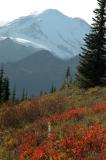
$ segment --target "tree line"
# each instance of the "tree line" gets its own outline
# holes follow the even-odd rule
[[[80,49],[82,49],[82,53],[79,55],[80,59],[80,61],[77,70],[76,79],[75,81],[78,86],[82,88],[86,88],[98,86],[106,86],[106,0],[97,0],[98,4],[98,8],[94,10],[95,18],[93,18],[93,23],[91,26],[90,33],[85,35],[84,42],[84,46]],[[9,82],[8,77],[5,76],[4,72],[3,67],[1,67],[0,72],[0,102],[4,102],[9,100],[10,93],[9,88]],[[69,88],[72,83],[72,77],[69,65],[68,67],[65,74],[65,78],[60,88],[60,89],[67,88],[65,87]],[[23,88],[21,101],[22,100],[27,99],[28,96],[27,93],[24,88]],[[15,101],[16,97],[16,85],[14,85],[12,96],[11,100]],[[53,83],[51,87],[49,93],[53,93],[57,90],[55,85]],[[43,95],[45,93],[41,90],[40,95]],[[48,93],[46,92],[45,92],[46,95]]]
[[[24,87],[22,90],[22,94],[20,100],[18,97],[17,99],[16,92],[16,85],[15,83],[12,91],[12,93],[10,93],[10,83],[8,77],[6,75],[3,67],[0,67],[0,103],[7,102],[9,100],[13,101],[13,102],[21,100],[22,101],[28,98],[27,92],[26,91]]]
[[[28,99],[29,99],[28,93],[27,92],[25,88],[22,89],[22,91],[20,99],[18,97],[17,99],[16,91],[17,93],[16,88],[16,84],[14,84],[12,91],[11,93],[10,90],[10,83],[8,77],[6,75],[3,67],[1,67],[0,70],[0,103],[5,102],[9,100],[14,101],[12,102],[18,101],[22,101]],[[71,73],[69,65],[66,70],[64,80],[60,88],[60,90],[61,90],[67,87],[68,89],[72,83],[72,78]],[[57,91],[57,89],[55,85],[56,84],[51,84],[51,87],[49,91],[44,91],[44,92],[42,91],[40,92],[40,96],[45,95],[51,93],[53,93]]]

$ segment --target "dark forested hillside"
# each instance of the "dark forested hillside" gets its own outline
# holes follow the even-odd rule
[[[18,96],[21,92],[22,88],[25,88],[31,96],[33,93],[34,95],[39,94],[39,93],[41,90],[46,91],[48,91],[53,83],[57,88],[60,87],[61,84],[64,79],[66,68],[67,70],[67,66],[70,66],[71,71],[73,76],[76,71],[76,67],[78,63],[78,56],[75,57],[71,59],[65,61],[58,58],[52,55],[49,51],[43,50],[36,52],[32,55],[19,61],[15,63],[10,63],[5,66],[6,71],[8,74],[10,80],[10,84],[12,84],[16,83],[16,85]]]

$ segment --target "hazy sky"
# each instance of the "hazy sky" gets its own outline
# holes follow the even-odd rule
[[[20,16],[28,15],[29,14],[35,11],[43,10],[51,8],[60,10],[61,11],[65,14],[71,17],[80,17],[84,19],[89,23],[91,23],[93,14],[93,10],[97,7],[97,0],[0,0],[0,21],[9,21],[14,19]]]

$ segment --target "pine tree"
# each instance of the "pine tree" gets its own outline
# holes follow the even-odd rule
[[[2,102],[5,102],[9,100],[9,94],[10,96],[9,89],[9,82],[8,78],[4,78],[2,84],[2,100],[1,98]]]
[[[2,91],[3,81],[4,75],[4,71],[3,67],[1,67],[0,72],[0,102],[2,99]]]
[[[93,87],[98,85],[102,85],[106,84],[106,0],[97,0],[98,4],[98,9],[95,9],[94,14],[95,14],[95,18],[93,18],[93,23],[89,34],[85,36],[84,40],[85,42],[83,49],[82,47],[82,52],[80,55],[80,63],[78,67],[77,80],[79,86],[85,88]]]
[[[47,95],[49,93],[46,91],[44,91],[43,95]]]
[[[63,81],[61,86],[60,89],[61,90],[63,90],[65,88],[69,88],[72,83],[72,78],[70,68],[70,66],[68,66],[66,70],[65,75],[64,81]]]
[[[39,96],[43,96],[43,91],[41,89]]]
[[[70,66],[68,66],[66,72],[65,77],[65,81],[68,88],[72,82],[71,71],[70,70]]]
[[[50,91],[50,93],[52,93],[56,92],[56,87],[52,84]]]
[[[16,99],[16,84],[14,84],[12,97],[12,98],[13,103]]]
[[[28,92],[26,90],[25,97],[26,101],[28,98]]]
[[[22,101],[25,100],[25,89],[24,87],[22,91],[22,95],[21,99]]]
[[[64,80],[61,85],[60,87],[60,91],[64,89],[66,87],[66,83],[65,80]]]
[[[9,90],[9,82],[8,78],[6,78],[4,74],[4,70],[3,67],[1,67],[0,72],[0,102],[5,102],[9,100],[10,91]]]

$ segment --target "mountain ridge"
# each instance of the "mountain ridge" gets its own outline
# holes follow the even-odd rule
[[[71,66],[71,73],[73,77],[76,71],[76,66],[78,65],[79,57],[77,56],[68,60],[64,60],[60,59],[55,56],[53,56],[51,52],[44,50],[39,50],[41,51],[37,51],[31,55],[16,62],[12,63],[8,63],[4,66],[10,80],[11,89],[11,91],[15,82],[17,87],[17,92],[18,96],[20,96],[22,92],[22,88],[25,88],[27,91],[29,95],[38,95],[42,89],[44,91],[49,91],[52,84],[53,84],[58,88],[60,87],[62,82],[63,82],[66,70],[68,66]]]
[[[32,54],[37,50],[39,49],[34,49],[33,47],[29,46],[25,46],[25,45],[21,43],[21,44],[16,42],[15,40],[8,37],[9,38],[3,37],[1,37],[0,40],[0,63],[15,62],[24,58]]]
[[[9,23],[3,27],[0,27],[0,36],[18,38],[30,41],[31,45],[36,48],[37,47],[41,46],[41,48],[43,48],[52,52],[52,54],[62,59],[68,59],[74,56],[79,54],[81,50],[80,48],[83,44],[83,39],[86,33],[88,33],[90,27],[88,23],[83,20],[79,18],[73,18],[66,16],[62,13],[59,11],[53,9],[49,9],[41,13],[29,15],[27,16],[21,17]]]

